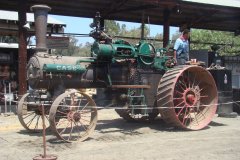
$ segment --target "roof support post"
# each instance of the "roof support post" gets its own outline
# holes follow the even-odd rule
[[[27,54],[27,41],[26,37],[27,32],[25,28],[23,26],[25,25],[26,21],[26,8],[27,0],[19,0],[18,2],[19,2],[18,6],[19,6],[18,14],[19,24],[18,29],[19,33],[18,36],[19,41],[18,58],[18,79],[19,83],[18,94],[21,96],[26,93],[27,89],[26,76],[26,72]]]
[[[169,19],[170,13],[169,9],[164,9],[163,16],[164,20],[163,29],[163,46],[164,48],[167,47],[167,46],[169,42],[169,36],[170,24]]]
[[[145,16],[145,12],[143,10],[142,14],[142,18],[141,21],[142,19],[141,28],[141,40],[145,39],[144,38],[144,34],[145,22],[144,23]]]

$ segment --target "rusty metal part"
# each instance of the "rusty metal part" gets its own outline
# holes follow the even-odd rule
[[[45,5],[35,5],[31,7],[31,9],[34,13],[35,24],[36,30],[36,51],[38,52],[42,52],[47,51],[46,41],[47,23],[47,19],[48,13],[51,9],[51,8]]]
[[[96,126],[97,120],[97,112],[96,105],[92,98],[90,97],[86,94],[82,92],[80,92],[76,90],[69,90],[71,91],[67,91],[56,98],[51,107],[50,112],[49,118],[50,120],[50,126],[53,132],[58,138],[67,142],[79,141],[83,141],[89,137],[89,136],[94,130]]]
[[[145,116],[140,115],[142,114],[136,115],[132,115],[131,113],[131,109],[127,109],[121,108],[123,109],[115,109],[116,113],[121,117],[128,122],[137,122],[150,121],[154,120],[158,115],[159,113],[156,109],[156,111],[154,110],[152,110],[154,111],[147,114],[149,115]]]
[[[135,109],[135,113],[137,114],[132,114],[132,110],[129,105],[128,103],[125,103],[122,107],[121,109],[115,109],[116,113],[125,120],[129,122],[136,122],[151,121],[153,120],[158,116],[159,112],[157,109],[153,109],[153,110],[144,115],[142,113],[141,109]],[[153,107],[155,108],[156,106],[156,102],[155,102]],[[139,112],[139,114],[136,113]],[[120,105],[122,104],[117,104]]]
[[[42,129],[43,143],[43,155],[39,155],[33,158],[33,160],[56,160],[57,158],[57,156],[53,155],[47,155],[46,150],[46,133],[45,118],[45,109],[44,105],[41,105],[42,112],[41,116],[43,123],[42,122],[43,131]]]
[[[43,123],[41,117],[42,111],[41,106],[41,102],[39,101],[39,97],[36,97],[36,96],[29,93],[25,93],[27,94],[24,94],[18,103],[18,107],[17,112],[18,118],[22,126],[29,131],[34,132],[39,132],[42,130],[42,126],[41,124]],[[46,126],[49,126],[48,117],[48,115],[45,115],[46,122]],[[49,105],[47,108],[47,114],[49,110]]]
[[[181,66],[168,71],[162,78],[159,83],[157,96],[158,100],[158,105],[160,113],[162,117],[166,122],[178,127],[186,129],[194,130],[198,130],[203,128],[207,126],[211,121],[216,111],[218,98],[217,95],[217,90],[214,79],[208,71],[201,67],[197,66]]]
[[[33,160],[57,160],[57,156],[53,155],[46,155],[44,158],[43,155],[39,155],[35,157],[34,156]]]
[[[131,88],[135,89],[140,88],[148,89],[152,87],[149,85],[112,85],[111,88]]]

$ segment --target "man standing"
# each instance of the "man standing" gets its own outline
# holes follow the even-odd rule
[[[188,40],[190,36],[190,31],[187,29],[185,29],[182,33],[182,34],[176,41],[174,47],[174,58],[177,62],[178,65],[184,65],[189,59],[189,44]]]

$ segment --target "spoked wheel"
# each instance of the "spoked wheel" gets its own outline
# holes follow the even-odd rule
[[[34,132],[40,132],[42,129],[42,116],[41,118],[42,112],[42,103],[40,100],[40,96],[39,94],[35,94],[25,93],[18,103],[18,107],[17,112],[18,118],[22,126],[29,131]],[[49,117],[48,119],[49,106],[44,105],[45,109],[45,126],[48,127],[49,125]]]
[[[198,130],[203,128],[208,125],[211,121],[216,111],[217,107],[217,90],[214,79],[208,71],[201,67],[197,66],[180,66],[182,67],[175,68],[166,72],[160,81],[158,88],[157,99],[158,97],[158,105],[160,113],[162,117],[166,122],[170,123],[175,126],[186,129],[194,130]]]
[[[96,126],[97,120],[97,110],[95,102],[87,94],[74,90],[69,90],[71,91],[67,91],[56,98],[51,107],[50,112],[50,126],[53,132],[58,138],[67,142],[80,141],[82,141],[88,138],[91,133],[92,132],[93,132]]]

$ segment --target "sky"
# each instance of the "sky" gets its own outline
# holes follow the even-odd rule
[[[65,16],[49,15],[52,17],[59,21],[60,21],[66,24],[67,25],[65,28],[65,33],[71,33],[84,34],[88,34],[92,30],[89,26],[90,23],[92,23],[93,19],[86,18],[74,17]],[[159,25],[151,25],[145,24],[148,25],[150,28],[150,37],[152,37],[156,35],[158,33],[163,33],[163,26]],[[133,23],[129,22],[117,21],[120,25],[120,26],[125,23],[128,30],[135,28],[140,27],[141,24],[139,23]],[[89,37],[77,37],[79,45],[80,43],[84,44],[87,42],[92,42],[94,41],[93,38]],[[171,27],[170,30],[170,37],[171,39],[171,35],[177,32],[179,28],[175,27]]]

